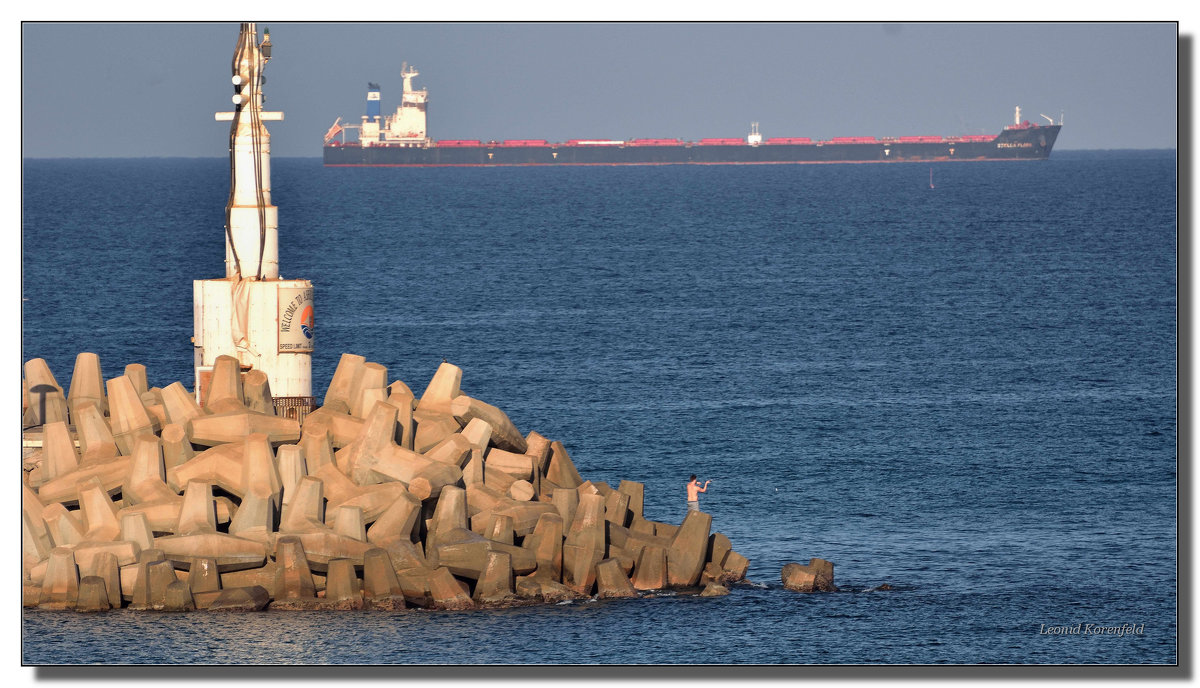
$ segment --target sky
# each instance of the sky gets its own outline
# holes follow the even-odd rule
[[[428,135],[436,139],[515,139],[744,137],[755,120],[765,136],[883,136],[992,134],[1013,121],[1015,105],[1030,122],[1064,121],[1056,149],[1177,148],[1179,26],[1173,23],[800,23],[598,22],[576,23],[300,23],[258,21],[259,31],[270,28],[274,54],[266,69],[266,109],[283,111],[285,120],[268,124],[274,157],[320,157],[323,134],[337,118],[356,123],[364,112],[367,81],[380,83],[385,113],[399,105],[404,61],[420,72],[414,84],[429,91]],[[21,25],[21,157],[224,157],[228,126],[214,120],[214,112],[231,110],[230,62],[238,34],[237,22],[81,23],[24,21]]]

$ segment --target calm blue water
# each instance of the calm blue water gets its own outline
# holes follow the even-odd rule
[[[341,352],[353,352],[384,365],[420,393],[443,357],[464,369],[463,391],[505,409],[519,428],[564,441],[585,479],[644,481],[648,517],[680,523],[684,483],[691,472],[715,481],[701,505],[751,563],[750,580],[727,597],[601,602],[484,613],[178,615],[23,612],[26,663],[976,663],[1175,663],[1177,659],[1176,159],[1173,152],[1064,153],[1044,163],[937,164],[931,191],[928,164],[546,169],[324,169],[317,159],[274,160],[274,201],[280,208],[281,275],[312,279],[317,289],[315,393],[322,396]],[[226,160],[24,161],[23,360],[43,356],[66,386],[78,351],[96,351],[109,377],[133,361],[146,364],[152,385],[191,384],[191,280],[223,276],[223,210],[229,183]],[[780,568],[812,556],[834,561],[841,594],[800,595],[781,589]],[[1142,636],[1044,636],[1040,625],[1144,623]]]

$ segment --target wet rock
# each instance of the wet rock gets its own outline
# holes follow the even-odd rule
[[[260,586],[249,586],[229,588],[221,591],[217,598],[206,607],[210,611],[244,612],[264,610],[270,602],[270,597],[266,589]]]
[[[731,550],[725,557],[724,563],[722,564],[723,574],[719,582],[726,584],[744,580],[749,567],[749,561],[746,557],[735,551]]]
[[[833,581],[833,564],[825,560],[813,558],[808,565],[802,565],[794,562],[786,564],[781,571],[781,579],[785,588],[799,592],[834,592],[838,590]]]

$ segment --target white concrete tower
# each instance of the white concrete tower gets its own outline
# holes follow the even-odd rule
[[[215,114],[218,121],[231,121],[230,144],[232,171],[231,190],[226,213],[226,276],[259,279],[273,279],[278,277],[278,221],[277,208],[271,204],[270,177],[270,136],[263,122],[283,120],[283,112],[263,112],[262,86],[265,82],[263,71],[270,56],[269,29],[261,46],[256,44],[257,38],[253,23],[245,23],[234,56],[232,82],[235,92],[232,99],[236,111]]]
[[[312,407],[311,356],[313,345],[313,287],[309,280],[279,278],[278,212],[271,200],[269,135],[263,122],[283,120],[283,112],[263,112],[263,71],[272,51],[268,30],[259,44],[255,24],[243,22],[232,63],[233,111],[216,113],[216,121],[230,121],[229,145],[231,169],[231,187],[225,214],[225,279],[194,281],[194,352],[197,398],[205,402],[208,374],[218,355],[236,356],[245,371],[251,368],[266,372],[279,414],[293,408]]]

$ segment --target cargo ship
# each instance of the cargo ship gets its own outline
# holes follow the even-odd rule
[[[574,139],[559,143],[526,139],[494,141],[468,140],[434,140],[426,136],[427,91],[414,89],[412,81],[420,73],[406,64],[402,65],[403,90],[400,103],[393,115],[382,115],[380,85],[368,83],[365,113],[358,124],[344,123],[339,117],[324,135],[323,164],[330,167],[397,166],[458,166],[747,164],[862,163],[1006,160],[1044,160],[1049,156],[1062,124],[1043,114],[1050,124],[1041,125],[1021,119],[1021,107],[1016,108],[1014,122],[993,135],[870,137],[839,137],[823,140],[801,137],[763,137],[756,122],[744,138],[704,138],[697,141],[655,138],[621,140],[599,139]],[[357,137],[348,140],[347,133],[356,131]]]

